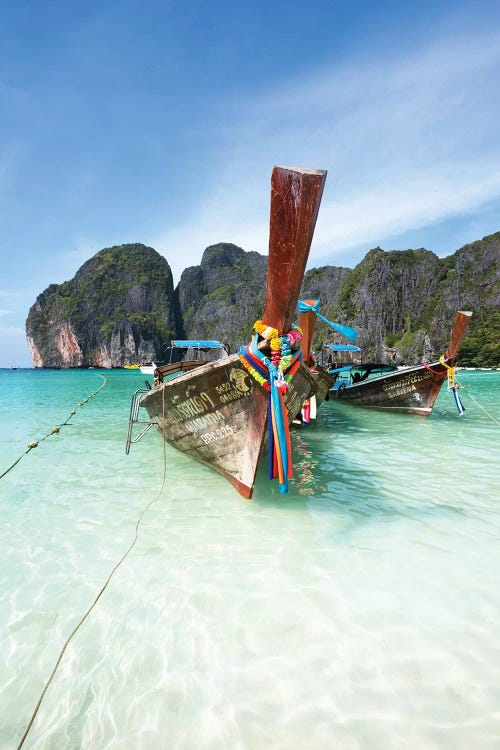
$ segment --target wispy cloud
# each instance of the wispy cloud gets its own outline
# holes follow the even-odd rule
[[[500,152],[498,148],[498,123],[500,119],[500,34],[484,32],[481,36],[441,36],[420,49],[383,56],[339,67],[326,68],[302,80],[285,82],[279,92],[267,91],[235,108],[229,107],[225,152],[220,155],[221,166],[208,193],[194,207],[190,219],[150,240],[168,256],[176,275],[188,264],[198,263],[202,248],[215,241],[233,241],[249,250],[267,251],[270,166],[275,163],[298,164],[330,170],[310,259],[331,257],[359,243],[382,244],[391,236],[475,211],[500,196]]]
[[[17,337],[23,336],[24,338],[25,333],[25,329],[19,326],[12,326],[0,325],[0,334]]]
[[[0,299],[5,299],[12,300],[21,299],[33,296],[33,291],[15,291],[15,292],[7,290],[0,290]]]
[[[11,314],[11,311],[6,309],[0,309],[0,316],[2,316],[6,315]]]

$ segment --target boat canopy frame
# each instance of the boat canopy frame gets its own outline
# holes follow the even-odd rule
[[[358,352],[362,349],[358,346],[350,344],[344,344],[330,343],[324,345],[334,351],[338,352],[343,351],[354,351]]]
[[[175,349],[188,349],[192,348],[198,352],[206,352],[212,350],[223,350],[227,356],[229,353],[229,347],[225,344],[217,340],[205,340],[201,339],[185,340],[176,339],[171,341],[169,349],[170,353],[169,360],[169,365],[172,361],[172,356]]]

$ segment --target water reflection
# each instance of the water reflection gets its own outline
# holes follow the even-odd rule
[[[322,482],[321,471],[319,471],[320,463],[320,459],[314,456],[311,446],[307,440],[299,433],[293,442],[295,451],[294,468],[294,477],[289,482],[300,495],[313,495],[327,491],[327,484]]]
[[[420,419],[410,415],[396,415],[338,405],[326,404],[310,428],[293,430],[294,478],[289,482],[289,495],[281,495],[275,483],[268,480],[264,469],[259,471],[254,494],[254,504],[300,509],[337,517],[343,516],[343,529],[359,527],[368,523],[388,523],[402,518],[425,522],[430,519],[448,516],[462,517],[471,511],[456,487],[452,493],[448,489],[457,484],[455,475],[460,466],[462,423],[459,418]]]

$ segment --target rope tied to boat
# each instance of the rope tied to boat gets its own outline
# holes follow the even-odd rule
[[[293,466],[287,408],[284,401],[284,396],[291,381],[300,366],[302,355],[300,351],[292,354],[290,335],[282,337],[274,336],[271,340],[271,359],[258,349],[258,333],[248,345],[240,350],[239,357],[242,364],[249,373],[268,393],[268,479],[278,478],[280,492],[288,493],[288,480],[293,477]],[[296,340],[297,329],[293,329],[292,339]]]
[[[439,359],[439,363],[446,368],[447,376],[447,390],[452,392],[455,403],[459,416],[463,415],[465,411],[465,407],[464,407],[458,392],[460,385],[455,378],[455,365],[449,365],[445,360],[445,356],[441,355]]]
[[[448,365],[448,364],[445,360],[444,355],[440,355],[439,362],[445,368],[447,372],[448,384],[448,389],[454,388],[456,384],[455,383],[455,366]]]
[[[436,375],[442,376],[444,374],[440,371],[439,371],[432,369],[428,363],[423,363],[424,368],[430,372]]]
[[[467,394],[472,401],[489,417],[492,421],[498,425],[500,425],[500,421],[483,407],[476,398],[472,396],[470,392],[467,392]]]
[[[456,379],[455,374],[455,366],[447,363],[445,359],[445,355],[440,355],[439,362],[445,369],[445,373],[435,370],[428,364],[424,362],[424,367],[430,372],[443,378],[446,372],[447,382],[447,390],[452,392],[455,403],[459,416],[462,416],[465,410],[458,391],[461,386]]]

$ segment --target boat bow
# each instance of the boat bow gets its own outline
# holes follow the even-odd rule
[[[255,378],[237,354],[222,360],[204,364],[158,385],[141,397],[141,405],[146,408],[151,418],[156,420],[166,442],[226,477],[244,497],[251,498],[258,464],[263,448],[270,409],[268,395],[270,388],[274,387],[272,378]],[[283,167],[275,167],[272,174],[268,270],[264,316],[265,328],[276,331],[280,337],[288,334],[295,316],[298,298],[308,257],[326,177],[325,171]],[[287,388],[280,391],[285,427],[297,415],[303,402],[315,389],[315,382],[308,368],[298,362]],[[259,355],[263,348],[269,362],[272,357],[268,337],[264,338],[256,348]]]

